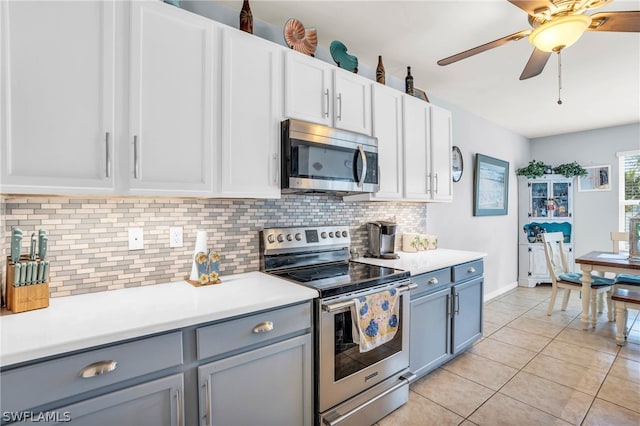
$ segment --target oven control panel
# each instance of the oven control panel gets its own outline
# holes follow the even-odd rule
[[[280,249],[296,249],[301,250],[340,246],[349,247],[351,240],[348,226],[319,226],[317,227],[300,227],[278,228],[269,228],[261,231],[261,236],[264,248],[267,250]]]

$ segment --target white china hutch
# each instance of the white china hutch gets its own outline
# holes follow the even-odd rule
[[[535,287],[538,283],[551,283],[546,263],[541,232],[564,232],[564,245],[569,266],[574,265],[574,237],[573,214],[574,179],[555,174],[546,174],[539,178],[529,179],[522,177],[518,177],[519,183],[519,274],[518,285],[525,287]]]

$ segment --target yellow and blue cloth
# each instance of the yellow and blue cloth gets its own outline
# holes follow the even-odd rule
[[[354,342],[359,343],[359,348],[360,352],[367,352],[393,339],[399,327],[399,294],[397,290],[392,289],[356,298],[355,297],[352,309],[353,336]]]

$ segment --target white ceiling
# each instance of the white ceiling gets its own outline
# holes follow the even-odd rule
[[[449,102],[524,136],[531,138],[631,123],[640,122],[640,33],[588,32],[574,45],[562,52],[562,105],[557,105],[558,92],[557,57],[553,54],[541,75],[520,82],[519,77],[534,48],[526,38],[485,52],[444,67],[436,64],[437,60],[530,27],[525,12],[505,0],[447,1],[355,1],[304,0],[291,1],[249,0],[254,17],[282,28],[289,18],[299,19],[305,26],[317,28],[319,45],[328,47],[333,40],[340,40],[348,47],[348,53],[358,57],[360,63],[375,68],[378,55],[382,55],[386,73],[404,79],[407,64],[411,66],[416,86],[425,90],[427,94]],[[617,10],[640,10],[640,0],[615,0],[607,6],[588,13]],[[238,10],[243,5],[241,0],[220,2]]]

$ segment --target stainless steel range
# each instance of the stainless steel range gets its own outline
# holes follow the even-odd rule
[[[261,233],[261,266],[264,271],[317,290],[321,296],[314,303],[315,403],[317,424],[334,425],[361,425],[372,424],[408,401],[409,381],[415,376],[409,372],[409,332],[408,327],[410,315],[409,290],[416,286],[408,280],[409,272],[350,261],[349,252],[351,237],[347,226],[327,226],[322,227],[309,227],[264,229]],[[360,352],[359,344],[354,339],[352,306],[355,298],[383,291],[394,288],[399,294],[399,322],[398,329],[393,339],[366,352]]]

